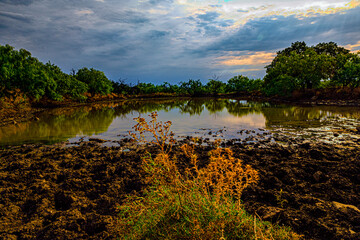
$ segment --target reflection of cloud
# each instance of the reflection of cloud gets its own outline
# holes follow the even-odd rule
[[[222,119],[224,123],[225,124],[229,124],[228,126],[238,125],[242,125],[249,126],[257,128],[261,128],[265,127],[266,118],[262,115],[264,114],[250,114],[241,117],[229,116]]]
[[[219,61],[218,64],[223,65],[229,66],[248,65],[261,65],[268,64],[272,61],[276,54],[271,52],[255,52],[247,55],[239,56],[230,56],[220,57],[216,59]]]

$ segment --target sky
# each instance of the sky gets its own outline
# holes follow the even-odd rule
[[[111,0],[0,0],[0,45],[8,44],[18,49],[23,48],[29,51],[42,62],[50,62],[58,66],[66,73],[84,67],[93,68],[103,71],[108,78],[115,81],[121,79],[127,83],[148,82],[159,84],[166,82],[176,84],[182,81],[201,79],[205,84],[208,79],[217,79],[225,82],[232,77],[240,74],[253,78],[262,78],[265,74],[264,67],[270,63],[278,51],[290,46],[293,42],[304,41],[310,46],[323,42],[335,42],[353,51],[360,50],[360,0],[332,0],[328,1],[318,0],[279,0],[275,1],[255,0],[247,1],[241,0]]]

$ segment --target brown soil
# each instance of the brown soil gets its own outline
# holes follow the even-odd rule
[[[65,143],[50,146],[30,145],[11,147],[0,150],[0,239],[118,239],[117,218],[118,209],[127,194],[141,193],[144,186],[141,182],[142,171],[140,166],[141,158],[147,150],[156,154],[156,149],[129,143],[125,139],[119,142],[121,147],[101,147],[101,140],[86,142],[80,142],[78,146],[69,146]],[[295,141],[282,139],[282,144],[269,142],[246,144],[240,144],[229,141],[223,145],[230,146],[238,157],[258,170],[260,175],[259,184],[247,189],[244,193],[242,199],[247,210],[263,219],[292,227],[297,232],[304,235],[306,239],[360,239],[360,160],[357,142],[337,145],[304,141]],[[209,146],[200,146],[196,148],[202,165],[207,163]],[[180,165],[187,165],[186,159],[176,146],[174,150]],[[176,143],[181,145],[185,141]]]

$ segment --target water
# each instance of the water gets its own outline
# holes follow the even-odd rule
[[[67,140],[75,142],[81,139],[98,138],[112,141],[116,141],[124,137],[128,137],[128,133],[135,123],[134,118],[140,116],[145,117],[153,111],[157,111],[159,115],[158,119],[164,121],[170,120],[173,124],[171,128],[178,138],[183,138],[187,136],[194,136],[213,139],[244,139],[252,135],[259,135],[270,136],[275,132],[284,131],[294,134],[319,134],[345,128],[354,129],[360,125],[359,121],[360,117],[359,108],[353,107],[304,107],[251,102],[241,100],[225,99],[221,100],[211,99],[193,99],[189,100],[170,99],[162,100],[127,101],[118,103],[101,104],[76,108],[64,108],[47,111],[39,116],[39,120],[27,122],[0,128],[0,145],[13,145],[27,143],[54,143]]]

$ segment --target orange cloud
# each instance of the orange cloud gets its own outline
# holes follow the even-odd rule
[[[312,17],[318,15],[323,15],[334,14],[336,13],[345,11],[360,6],[360,0],[353,0],[348,3],[342,6],[325,7],[323,6],[313,6],[306,8],[290,10],[288,9],[280,9],[268,12],[263,15],[266,16],[271,16],[276,15],[289,16],[294,15],[301,19],[301,18]]]
[[[254,53],[246,55],[240,56],[229,56],[221,57],[217,58],[217,64],[220,65],[230,66],[249,65],[263,65],[271,63],[271,62],[276,55],[276,53],[262,52],[254,52]]]
[[[95,13],[91,10],[87,9],[83,10],[78,10],[75,12],[76,14],[81,16],[82,15],[89,15]]]
[[[210,11],[215,11],[221,14],[220,18],[234,20],[234,24],[225,28],[235,29],[253,19],[269,16],[289,16],[294,15],[301,19],[315,16],[332,14],[345,11],[360,6],[360,0],[348,0],[350,1],[342,0],[337,3],[333,2],[319,1],[304,1],[303,6],[298,4],[302,1],[297,0],[295,5],[290,0],[286,3],[280,3],[272,2],[272,4],[266,4],[266,1],[260,0],[255,0],[251,3],[247,4],[241,3],[243,2],[231,1],[227,2],[215,8],[207,1],[176,0],[178,4],[183,6],[188,13],[189,16]],[[216,0],[213,0],[215,5]]]
[[[358,0],[352,0],[351,2],[346,5],[350,7],[348,8],[354,8],[360,5],[360,1]]]
[[[359,41],[355,44],[351,44],[353,45],[349,44],[344,46],[344,48],[348,49],[352,52],[356,52],[360,50],[360,41]]]
[[[264,68],[254,68],[250,69],[238,69],[231,71],[232,73],[245,72],[251,72],[264,71]]]

